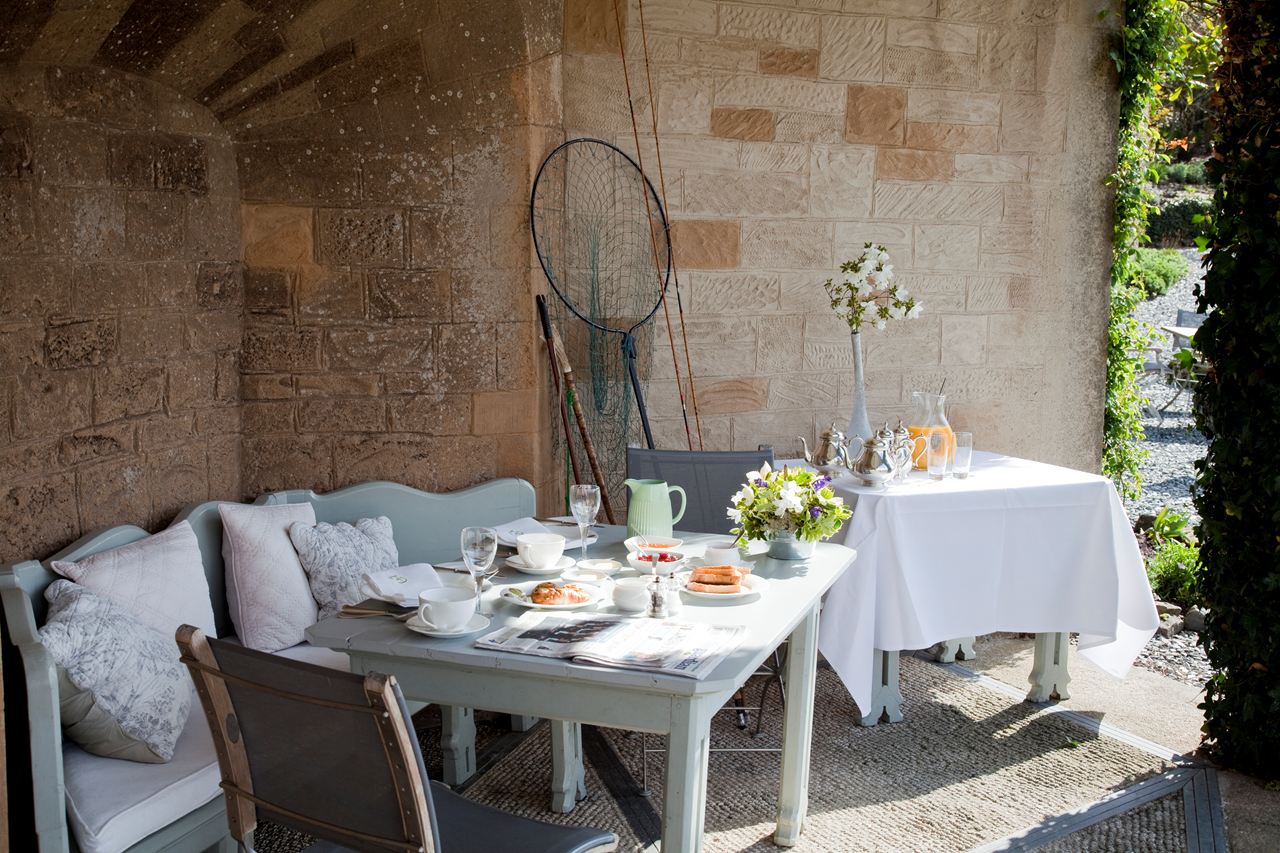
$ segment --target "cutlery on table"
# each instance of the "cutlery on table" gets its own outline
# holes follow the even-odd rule
[[[398,613],[387,610],[360,607],[349,605],[344,605],[339,614],[339,618],[364,618],[378,616],[392,617],[398,621],[406,621],[416,614],[416,609],[406,613]]]

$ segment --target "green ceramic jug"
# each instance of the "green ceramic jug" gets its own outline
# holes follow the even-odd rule
[[[631,491],[627,519],[627,536],[672,536],[674,524],[682,518],[686,508],[686,492],[679,486],[670,486],[664,481],[653,479],[628,479],[623,482]],[[679,493],[681,500],[680,510],[673,517],[670,496],[672,492]]]

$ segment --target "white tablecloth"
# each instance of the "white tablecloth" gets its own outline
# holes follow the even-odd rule
[[[1079,632],[1079,652],[1110,674],[1122,678],[1159,624],[1143,563],[1122,505],[1110,479],[1075,470],[976,451],[970,478],[932,481],[924,472],[914,472],[906,483],[878,490],[864,487],[847,474],[832,485],[856,509],[843,534],[843,543],[857,550],[859,560],[830,591],[821,620],[820,648],[861,708],[870,708],[874,650],[922,649],[941,641],[999,631],[1034,632]]]

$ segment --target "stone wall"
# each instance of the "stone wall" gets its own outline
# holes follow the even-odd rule
[[[23,64],[0,66],[0,407],[0,561],[44,555],[95,527],[128,522],[151,528],[162,526],[184,505],[209,498],[239,495],[239,369],[242,299],[236,167],[232,145],[209,111],[152,82],[113,70]]]
[[[936,391],[945,382],[953,425],[974,431],[977,445],[1094,470],[1100,461],[1110,209],[1102,181],[1114,160],[1115,84],[1107,52],[1111,34],[1096,18],[1096,4],[1079,0],[793,0],[784,3],[647,0],[643,3],[663,163],[707,447],[751,449],[763,441],[787,451],[834,420],[847,422],[852,378],[849,334],[830,312],[820,283],[867,240],[887,244],[901,281],[926,304],[922,319],[865,335],[872,422],[906,414],[912,389]],[[600,135],[634,152],[610,0],[570,0],[566,3],[563,108],[567,135]],[[685,445],[666,337],[660,326],[649,394],[662,445]],[[632,0],[626,22],[632,86],[637,95],[645,170],[657,174],[639,24],[641,7]]]

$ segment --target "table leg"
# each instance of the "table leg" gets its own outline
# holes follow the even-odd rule
[[[967,661],[976,660],[975,641],[976,637],[970,636],[944,641],[933,646],[930,651],[935,661],[943,663],[953,663],[958,658]]]
[[[858,720],[859,725],[865,727],[873,727],[883,720],[890,723],[900,722],[903,718],[901,707],[903,701],[899,686],[899,651],[874,650],[872,699],[870,708],[865,710]]]
[[[525,732],[529,731],[536,725],[540,718],[535,716],[517,715],[513,713],[510,717],[510,722],[511,730],[515,732]]]
[[[1027,697],[1028,701],[1042,703],[1055,699],[1064,700],[1070,697],[1068,686],[1071,680],[1068,671],[1069,635],[1065,633],[1039,633],[1035,635],[1033,667],[1028,680],[1032,686]]]
[[[662,853],[697,853],[702,850],[709,751],[709,716],[701,712],[698,702],[682,698],[673,700],[671,726],[666,760],[662,817]]]
[[[581,727],[578,723],[559,720],[550,720],[552,740],[552,775],[551,782],[552,794],[551,811],[558,813],[570,813],[586,792]]]
[[[790,847],[798,843],[807,814],[811,743],[816,683],[819,610],[815,605],[791,634],[784,679],[789,690],[785,710],[777,825],[773,841],[779,846]]]
[[[442,721],[441,744],[443,760],[443,781],[448,785],[453,786],[464,782],[476,773],[475,743],[476,733],[473,709],[450,706],[442,706]]]

